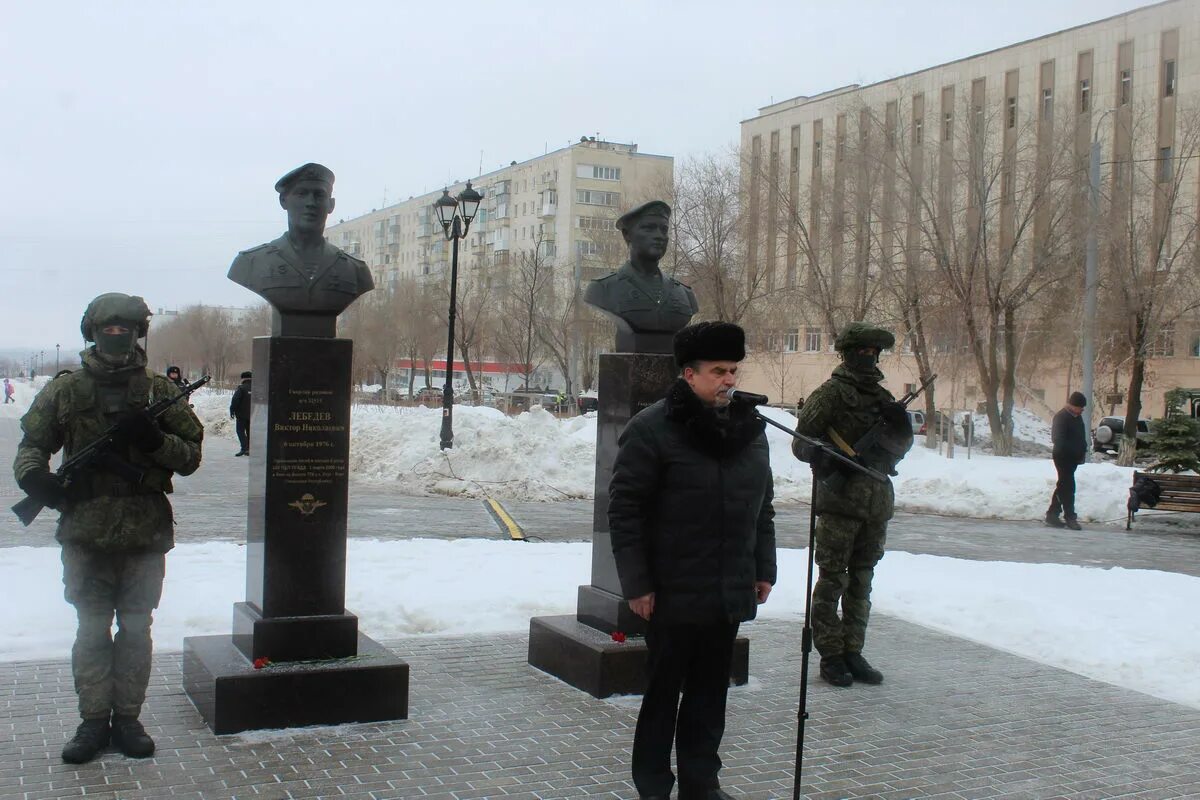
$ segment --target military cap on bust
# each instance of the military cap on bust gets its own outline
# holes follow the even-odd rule
[[[334,173],[325,166],[311,162],[303,165],[289,172],[279,179],[275,185],[275,190],[281,194],[287,191],[291,185],[300,180],[318,180],[333,185],[334,181]]]
[[[673,341],[674,356],[677,366],[682,367],[686,364],[698,361],[742,361],[745,357],[745,331],[735,323],[715,321],[705,321],[686,326],[675,333]]]
[[[623,231],[634,222],[634,220],[644,214],[654,212],[665,216],[669,218],[672,212],[671,208],[666,202],[659,200],[652,200],[635,207],[631,209],[617,219],[615,224],[617,229]]]
[[[840,352],[850,349],[865,347],[874,347],[881,351],[892,348],[895,343],[895,336],[889,331],[866,322],[857,321],[847,324],[837,337],[834,344],[835,350]]]

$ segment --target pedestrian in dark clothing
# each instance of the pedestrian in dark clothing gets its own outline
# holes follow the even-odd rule
[[[181,372],[179,367],[171,364],[166,371],[166,377],[172,381],[176,386],[182,390],[187,388],[189,386],[189,382],[181,376]]]
[[[249,370],[241,373],[241,383],[234,393],[230,405],[230,417],[235,420],[235,426],[240,448],[234,456],[244,456],[249,454],[249,432],[251,409],[251,382],[252,374]]]
[[[1075,473],[1077,466],[1085,461],[1088,446],[1087,435],[1081,416],[1088,399],[1080,392],[1073,392],[1068,399],[1066,406],[1055,415],[1052,424],[1052,457],[1057,473],[1057,481],[1045,518],[1046,524],[1057,528],[1066,527],[1073,530],[1082,530],[1077,520],[1075,505],[1076,482]]]
[[[776,564],[772,477],[764,425],[747,405],[729,402],[727,393],[735,385],[739,362],[745,357],[743,330],[735,324],[705,322],[683,328],[674,338],[675,359],[682,372],[665,397],[634,416],[621,434],[610,486],[609,525],[616,566],[624,596],[634,612],[647,621],[648,682],[638,719],[632,751],[632,777],[642,800],[668,798],[676,779],[671,769],[672,744],[676,750],[680,800],[718,800],[731,797],[719,788],[719,747],[725,727],[726,702],[734,642],[741,622],[755,618],[757,605],[765,602],[776,579]]]

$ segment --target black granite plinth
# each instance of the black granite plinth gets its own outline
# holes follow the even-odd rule
[[[266,657],[275,662],[320,659],[342,658],[355,655],[358,638],[357,617],[352,614],[264,618],[258,609],[247,603],[235,603],[233,615],[233,639],[236,646],[250,660]]]
[[[597,698],[603,698],[618,694],[640,694],[645,690],[647,649],[643,638],[631,638],[622,643],[569,615],[531,618],[528,651],[528,663]],[[735,640],[730,680],[733,685],[744,685],[748,680],[749,642],[744,636]]]
[[[380,644],[359,633],[356,647],[358,657],[319,663],[297,663],[273,665],[257,670],[227,635],[184,638],[183,675],[184,689],[214,734],[228,734],[248,730],[407,719],[409,667]]]
[[[350,424],[350,377],[352,342],[344,339],[289,337],[255,338],[247,533],[247,602],[259,610],[263,618],[344,615]]]
[[[616,594],[594,585],[583,585],[578,588],[576,620],[607,634],[619,631],[629,636],[640,636],[645,634],[645,622],[633,612],[628,603],[620,594]]]
[[[292,312],[284,313],[272,308],[272,336],[334,338],[336,334],[337,316],[326,313],[298,313]]]

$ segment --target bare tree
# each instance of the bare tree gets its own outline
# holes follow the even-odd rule
[[[1149,356],[1168,354],[1176,320],[1200,307],[1200,281],[1196,280],[1200,257],[1198,243],[1195,159],[1200,155],[1200,108],[1173,109],[1177,123],[1172,130],[1160,130],[1158,108],[1131,109],[1126,105],[1116,113],[1116,146],[1106,210],[1105,276],[1117,332],[1116,343],[1130,365],[1126,399],[1126,419],[1117,461],[1126,466],[1134,464],[1137,424],[1142,408],[1141,398]]]
[[[542,365],[546,352],[542,337],[539,333],[548,317],[558,316],[553,313],[556,290],[553,270],[546,243],[540,234],[531,248],[518,251],[515,261],[505,272],[505,286],[499,303],[501,312],[495,326],[496,330],[497,351],[507,360],[520,365],[520,372],[527,387],[531,385],[533,373]]]
[[[489,327],[493,321],[491,311],[493,292],[486,277],[481,275],[460,274],[456,295],[456,317],[454,337],[460,359],[472,392],[478,392],[474,373],[471,368],[472,358],[480,358],[479,351],[490,332]],[[450,289],[450,271],[446,270],[442,283],[437,285],[437,300],[434,307],[443,325],[448,325],[448,316]],[[446,381],[453,381],[453,375],[446,374]]]

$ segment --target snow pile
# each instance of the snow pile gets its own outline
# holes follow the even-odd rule
[[[1172,611],[1200,607],[1200,578],[1156,571],[964,560],[892,551],[877,567],[873,600],[876,610],[1094,678],[1200,708],[1200,616]],[[531,616],[574,613],[578,583],[590,573],[590,543],[526,543],[474,540],[373,541],[349,540],[347,606],[359,616],[363,630],[380,639],[427,635],[526,631]],[[154,637],[158,651],[179,651],[184,636],[229,634],[230,606],[244,596],[245,548],[230,542],[179,545],[169,556],[164,596],[155,616]],[[0,660],[68,659],[75,628],[73,609],[62,598],[58,548],[8,548],[0,565],[0,584],[23,603],[0,605]],[[779,582],[760,614],[765,618],[798,619],[803,612],[806,550],[779,550]],[[454,565],[455,583],[450,591],[439,565]]]
[[[1012,418],[1014,449],[1018,452],[1026,452],[1033,454],[1049,451],[1052,445],[1050,424],[1034,413],[1024,408],[1014,408]],[[974,426],[973,445],[990,448],[992,447],[990,423],[986,414],[971,414]],[[956,426],[955,434],[957,441],[962,442],[962,420],[964,415],[960,414],[955,418]]]
[[[441,408],[364,405],[352,406],[351,472],[353,479],[392,484],[401,492],[544,501],[593,497],[596,415],[559,419],[539,408],[511,417],[489,407],[454,406],[454,448],[443,452],[439,448]],[[900,465],[900,475],[894,479],[899,510],[998,519],[1039,519],[1044,513],[1057,476],[1048,458],[996,457],[973,451],[969,460],[961,448],[951,460],[917,443]],[[1132,470],[1107,463],[1081,465],[1077,473],[1077,504],[1082,521],[1123,520]],[[811,495],[811,470],[791,455],[791,436],[769,425],[767,429],[777,502],[807,502]],[[195,409],[206,426],[206,438],[234,436],[228,413],[230,391],[202,391],[193,396]],[[782,409],[766,408],[764,414],[790,430],[795,428],[797,418]],[[1021,430],[1036,435],[1036,427],[1026,419]]]

